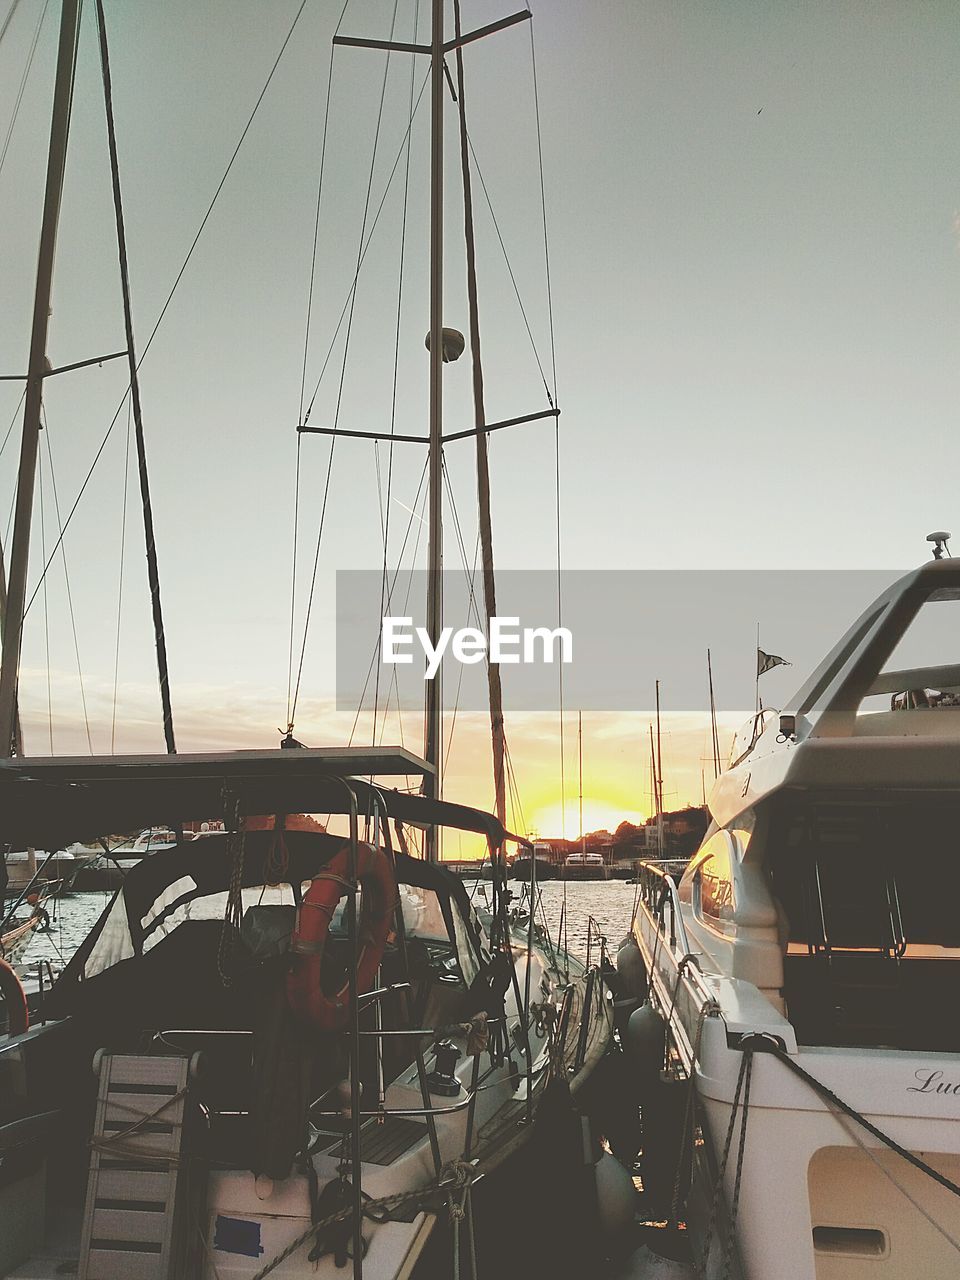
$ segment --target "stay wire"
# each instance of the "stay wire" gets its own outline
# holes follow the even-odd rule
[[[59,536],[58,540],[63,568],[66,593],[77,667],[79,688],[88,748],[92,756],[93,749],[80,652],[77,626],[72,594],[65,544],[61,519],[52,448],[52,439],[45,411],[42,408],[45,441],[50,471],[50,481]]]
[[[136,367],[139,371],[153,343],[229,175],[272,81],[308,0],[302,0],[273,64],[224,171],[156,321],[138,359]],[[68,528],[121,413],[130,390],[129,383],[102,439],[64,523],[60,539]],[[25,617],[59,547],[58,541],[45,564],[39,580],[24,610]]]
[[[111,724],[111,755],[115,750],[116,720],[117,712],[123,588],[129,473],[132,408],[132,402],[128,400],[122,507],[119,570],[118,581],[114,679]]]
[[[1,45],[19,4],[19,0],[12,0],[10,7],[0,29],[0,43]]]
[[[510,258],[474,146],[472,139],[468,132],[467,137],[469,149],[480,184],[514,291],[525,327],[535,358],[550,408],[555,408],[555,390],[549,386],[547,378]]]
[[[359,275],[368,245],[367,229],[382,123],[391,56],[389,49],[386,54],[370,165],[364,203],[353,284],[349,292],[347,321],[332,431],[337,431],[341,409],[358,288]],[[330,491],[337,437],[335,433],[331,437],[318,524],[315,551],[296,681],[287,721],[292,723],[295,717],[302,677],[317,579],[321,546]],[[390,32],[390,40],[394,36],[399,0],[394,0]],[[387,183],[388,190],[399,159],[399,154]],[[315,390],[307,415],[312,409],[316,394]],[[382,200],[376,216],[384,205]]]
[[[20,410],[23,405],[26,394],[26,385],[25,385],[3,440],[0,444],[0,457],[1,459],[20,414]]]
[[[312,247],[299,401],[298,422],[302,423],[317,263],[320,220],[334,61],[336,48],[333,44],[328,69],[317,190],[315,220]],[[291,731],[293,657],[294,653],[298,546],[302,439],[299,431],[297,435],[291,578],[291,593],[289,631],[287,693],[287,724]],[[345,0],[334,34],[334,40],[342,25],[350,0]]]
[[[26,65],[21,79],[0,157],[0,174],[2,172],[12,138],[28,79],[33,63],[43,24],[49,4],[49,0],[44,0],[44,2],[29,51]],[[0,40],[5,34],[19,0],[15,0],[8,14],[0,34]]]
[[[414,107],[413,115],[409,122],[387,181],[376,213],[371,223],[360,265],[367,255],[395,175],[404,153],[407,135],[412,128],[413,120],[418,112],[429,77],[429,70],[423,77]],[[337,324],[330,342],[301,425],[309,423],[318,393],[337,342],[342,325],[346,318],[352,295],[358,284],[359,270],[354,276],[341,309]]]
[[[383,618],[389,566],[389,542],[395,442],[394,438],[396,421],[403,291],[411,157],[411,131],[408,127],[405,140],[405,166],[400,239],[394,357],[391,396],[390,440],[388,454],[386,495],[382,504],[383,552],[383,572],[381,584],[380,618]],[[414,108],[415,76],[416,60],[412,58],[410,64],[408,107],[408,121],[412,124]],[[379,702],[380,663],[376,667],[376,682],[374,700],[373,742],[376,743],[377,722]],[[413,43],[417,42],[419,30],[420,0],[416,0],[414,8]],[[374,448],[378,466],[378,484],[379,480],[379,441],[374,441]]]
[[[331,50],[325,99],[324,114],[321,142],[314,228],[307,305],[299,403],[299,422],[303,421],[303,412],[315,283],[325,160],[332,89],[332,81],[336,44]],[[349,2],[345,0],[333,37],[334,41],[340,31]]]
[[[418,528],[407,585],[404,606],[405,614],[409,599],[416,559],[425,522],[417,512],[418,503],[424,511],[427,496],[424,490],[424,483],[427,475],[428,461],[425,460],[412,508],[408,508],[409,516],[405,533],[387,600],[386,608],[392,608],[392,599],[401,570],[403,558],[414,520],[418,521]],[[358,726],[364,700],[378,655],[380,642],[379,629],[373,650],[365,681],[361,691],[350,737],[351,745]],[[398,710],[400,704],[398,691]],[[424,495],[421,503],[421,493]]]
[[[47,582],[43,582],[43,623],[45,654],[48,729],[50,754],[54,754],[52,699],[52,680],[50,656],[49,619]],[[44,479],[43,456],[41,451],[38,455],[38,489],[41,543],[41,552],[45,555],[46,541],[44,495]]]

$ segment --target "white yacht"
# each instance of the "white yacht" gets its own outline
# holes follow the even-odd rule
[[[770,1280],[856,1280],[860,1277],[941,1280],[960,1274],[960,1030],[955,1013],[960,984],[960,858],[960,652],[960,561],[939,558],[902,578],[869,606],[781,713],[765,713],[741,735],[710,799],[711,826],[678,884],[656,863],[641,864],[641,890],[631,935],[621,949],[621,975],[639,1003],[624,1036],[644,1110],[644,1156],[663,1216],[688,1223],[688,1264],[674,1273]],[[643,1249],[627,1275],[664,1275],[666,1263]]]

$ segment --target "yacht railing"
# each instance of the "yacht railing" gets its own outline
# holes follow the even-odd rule
[[[657,946],[667,948],[677,969],[677,985],[682,981],[688,984],[692,998],[701,1005],[714,1002],[716,998],[701,975],[697,953],[691,945],[684,922],[674,874],[683,870],[687,864],[687,859],[664,859],[639,862],[637,867],[638,901],[643,903],[659,930]],[[671,994],[672,1002],[675,1007],[678,993],[675,989]]]

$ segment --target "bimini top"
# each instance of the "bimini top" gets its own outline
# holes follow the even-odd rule
[[[354,803],[360,816],[374,813],[419,826],[439,826],[479,833],[497,846],[505,839],[526,843],[508,832],[493,815],[477,809],[388,788],[359,777],[424,777],[433,771],[425,761],[402,748],[279,749],[220,753],[62,758],[20,758],[0,760],[0,844],[51,851],[78,841],[88,842],[104,835],[153,826],[176,827],[184,823],[258,814],[349,814]]]

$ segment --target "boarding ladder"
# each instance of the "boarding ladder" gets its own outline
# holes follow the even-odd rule
[[[100,1050],[93,1061],[99,1079],[79,1262],[79,1280],[181,1280],[190,1273],[185,1251],[188,1245],[191,1199],[189,1149],[191,1118],[190,1091],[200,1058],[118,1055]]]

